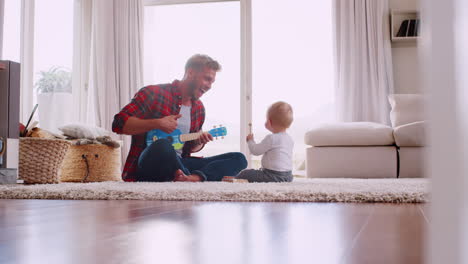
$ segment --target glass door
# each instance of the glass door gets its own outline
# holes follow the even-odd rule
[[[201,99],[206,109],[206,119],[202,130],[206,131],[214,127],[225,126],[228,132],[226,138],[216,140],[206,145],[204,149],[193,155],[200,156],[210,156],[220,154],[225,152],[240,151],[240,70],[241,66],[240,13],[240,2],[234,1],[204,3],[165,5],[145,5],[144,60],[144,85],[169,83],[176,79],[181,80],[184,74],[184,66],[189,57],[198,53],[208,55],[219,62],[222,66],[222,71],[218,73],[211,90],[204,95]]]
[[[288,132],[293,138],[295,143],[294,154],[294,170],[296,175],[300,174],[304,175],[305,148],[304,137],[305,133],[313,126],[319,123],[334,121],[333,98],[334,94],[332,24],[332,1],[312,0],[254,0],[252,4],[252,68],[252,116],[254,137],[258,144],[269,132],[264,126],[267,108],[276,101],[286,101],[293,107],[294,115],[294,121]],[[252,156],[252,166],[257,169],[260,165],[260,156]]]

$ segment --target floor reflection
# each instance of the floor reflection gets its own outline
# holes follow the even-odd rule
[[[387,258],[392,257],[395,261],[418,260],[422,254],[422,243],[424,230],[419,219],[424,219],[417,206],[407,205],[343,204],[319,203],[273,203],[199,202],[123,201],[30,201],[5,202],[0,200],[0,263],[165,263],[178,264],[193,263],[202,264],[221,263],[225,264],[320,263],[358,263],[369,253],[379,254]]]

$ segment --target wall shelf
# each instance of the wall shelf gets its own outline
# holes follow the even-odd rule
[[[419,11],[413,10],[391,10],[390,17],[390,23],[391,41],[394,42],[415,42],[420,38],[419,34],[421,31],[421,29],[419,25],[418,36],[397,36],[397,34],[403,21],[406,20],[411,20],[420,19],[419,15]]]

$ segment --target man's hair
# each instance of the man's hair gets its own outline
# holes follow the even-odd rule
[[[221,66],[217,61],[206,55],[200,54],[196,54],[191,57],[188,60],[185,66],[185,71],[186,73],[189,68],[193,69],[197,71],[200,71],[207,67],[217,72],[221,70]]]
[[[267,114],[267,118],[271,120],[272,124],[273,124],[280,127],[285,129],[290,127],[293,121],[293,110],[291,106],[287,103],[282,101],[280,101],[271,105],[268,109]]]

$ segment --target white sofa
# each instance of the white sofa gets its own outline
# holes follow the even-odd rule
[[[424,163],[426,140],[426,127],[424,115],[424,97],[420,95],[397,94],[388,97],[392,108],[390,115],[392,127],[386,125],[368,122],[356,122],[322,125],[307,132],[305,136],[305,143],[310,146],[306,152],[306,165],[307,177],[344,178],[411,178],[424,177],[425,168]]]

